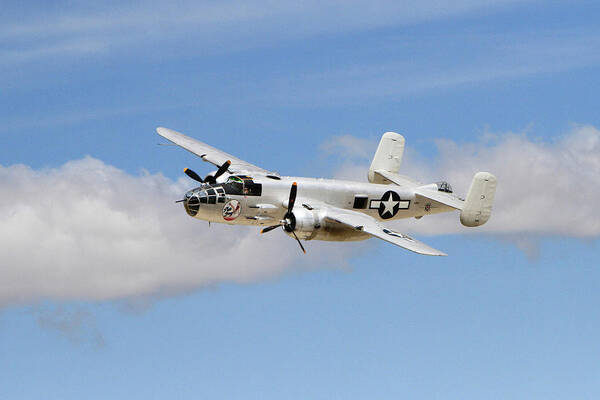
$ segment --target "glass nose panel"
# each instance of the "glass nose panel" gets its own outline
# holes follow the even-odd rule
[[[184,206],[188,215],[193,216],[197,215],[199,208],[200,203],[198,197],[195,195],[190,195],[189,198],[186,194],[187,199],[184,202]]]
[[[206,191],[201,191],[199,194],[200,197],[199,198],[200,203],[202,203],[206,204],[207,202],[207,195]]]

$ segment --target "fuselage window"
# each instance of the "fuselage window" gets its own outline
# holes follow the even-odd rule
[[[262,192],[262,186],[263,185],[252,182],[246,181],[243,189],[244,195],[249,196],[261,196]]]
[[[358,209],[365,209],[367,206],[367,202],[368,198],[367,196],[357,195],[356,197],[355,195],[354,201],[353,208]]]

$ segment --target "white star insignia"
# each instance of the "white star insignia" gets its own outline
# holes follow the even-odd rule
[[[384,205],[384,209],[382,213],[382,216],[389,212],[392,216],[394,213],[394,207],[399,204],[399,201],[394,201],[391,194],[389,194],[387,200],[382,199],[381,203]]]

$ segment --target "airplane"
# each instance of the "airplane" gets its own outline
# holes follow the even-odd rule
[[[297,241],[302,251],[306,252],[301,240],[346,241],[358,241],[375,237],[419,254],[443,257],[447,255],[409,236],[386,227],[382,222],[403,219],[459,210],[461,224],[468,227],[481,226],[490,219],[497,181],[495,176],[487,172],[478,172],[474,175],[467,196],[463,199],[453,193],[452,187],[445,181],[423,184],[399,174],[405,143],[404,137],[398,133],[386,132],[382,136],[368,172],[368,183],[333,179],[282,176],[278,173],[261,168],[171,129],[159,127],[155,130],[162,137],[219,168],[203,178],[188,167],[183,170],[186,175],[201,185],[186,192],[181,202],[189,216],[210,222],[230,224],[263,226],[262,234],[278,228]]]

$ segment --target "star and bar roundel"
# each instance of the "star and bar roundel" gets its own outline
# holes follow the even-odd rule
[[[393,191],[388,191],[383,194],[380,200],[371,200],[369,206],[370,209],[377,209],[379,216],[383,219],[388,219],[394,217],[400,209],[409,209],[410,204],[410,200],[401,200],[400,195]]]

